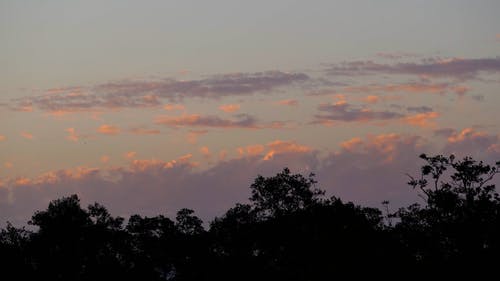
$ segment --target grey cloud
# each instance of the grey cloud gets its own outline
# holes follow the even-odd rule
[[[406,108],[408,112],[424,113],[431,112],[434,110],[430,107],[426,106],[411,106]]]
[[[500,57],[494,58],[464,59],[453,59],[445,60],[433,58],[424,59],[419,63],[407,63],[383,64],[372,61],[354,61],[331,65],[325,72],[331,75],[346,76],[352,76],[374,74],[399,74],[422,75],[427,75],[437,77],[441,77],[456,78],[462,80],[476,78],[479,72],[484,72],[493,73],[500,72]]]
[[[302,73],[287,73],[279,71],[267,71],[269,72],[246,73],[239,73],[213,76],[205,79],[185,81],[170,79],[151,81],[121,81],[102,84],[87,88],[75,87],[48,90],[46,94],[12,100],[11,108],[19,108],[29,105],[44,111],[84,111],[100,109],[149,107],[161,105],[162,100],[175,101],[193,97],[215,99],[227,96],[249,95],[261,92],[269,92],[279,87],[288,86],[309,80],[309,76]]]
[[[315,115],[316,122],[327,121],[343,121],[347,122],[358,121],[387,120],[392,119],[397,119],[403,117],[404,115],[396,112],[388,111],[375,111],[369,110],[365,108],[357,107],[351,105],[347,103],[339,103],[335,104],[322,104],[318,106],[318,110],[326,114],[319,114]]]

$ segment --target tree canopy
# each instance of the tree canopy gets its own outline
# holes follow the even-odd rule
[[[354,276],[368,272],[396,269],[424,272],[471,269],[480,266],[495,266],[500,260],[500,197],[491,181],[500,171],[500,162],[490,165],[468,157],[458,160],[453,156],[429,156],[422,154],[423,165],[418,176],[409,176],[409,184],[424,200],[423,204],[416,203],[391,213],[385,201],[385,212],[375,208],[363,207],[336,197],[327,198],[324,191],[318,188],[314,175],[293,174],[286,168],[274,176],[266,177],[259,175],[250,187],[251,196],[246,204],[238,203],[224,214],[210,222],[207,229],[191,209],[180,209],[173,220],[163,215],[148,217],[133,215],[127,219],[112,216],[104,206],[97,203],[82,208],[77,194],[51,201],[46,210],[37,211],[28,223],[37,229],[30,231],[7,224],[0,232],[0,264],[4,280],[262,280],[323,280],[344,273]],[[354,266],[365,271],[351,271]]]

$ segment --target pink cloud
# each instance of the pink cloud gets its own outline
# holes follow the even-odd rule
[[[102,134],[109,135],[116,135],[120,134],[121,131],[119,127],[111,125],[105,124],[104,124],[100,126],[97,131]]]
[[[228,113],[232,113],[240,110],[240,105],[238,104],[225,104],[227,105],[223,105],[219,106],[219,109],[224,112]]]
[[[77,134],[75,129],[73,128],[67,128],[66,131],[68,134],[65,138],[71,141],[76,142],[79,140],[79,135]]]
[[[310,147],[305,145],[296,144],[298,143],[291,141],[275,140],[275,141],[268,143],[264,145],[259,144],[250,145],[243,147],[236,148],[240,156],[252,157],[259,156],[263,155],[262,160],[271,160],[275,155],[284,154],[293,154],[308,153],[314,150]]]
[[[269,150],[266,154],[263,159],[265,160],[269,160],[273,158],[276,154],[293,153],[307,153],[312,151],[312,148],[308,146],[302,145],[300,145],[292,141],[287,141],[277,140],[265,145],[267,146]]]
[[[261,155],[264,151],[265,150],[265,146],[261,144],[256,144],[254,145],[250,145],[243,147],[241,147],[237,148],[238,154],[241,156],[251,156],[249,157]]]
[[[185,110],[185,106],[180,104],[165,104],[163,108],[168,111],[174,111],[176,110],[181,111]]]
[[[137,153],[133,151],[132,151],[125,153],[124,157],[127,159],[131,159],[135,158]]]
[[[162,131],[153,129],[149,129],[142,127],[136,127],[129,130],[127,131],[130,133],[136,135],[157,135],[161,133],[161,132]]]
[[[131,161],[129,167],[112,167],[105,170],[85,167],[52,171],[32,179],[26,178],[2,179],[0,191],[0,220],[4,221],[8,219],[16,223],[25,223],[36,209],[46,208],[47,201],[77,192],[84,204],[97,201],[108,207],[111,213],[125,216],[136,213],[147,215],[155,215],[166,212],[171,214],[184,207],[193,208],[206,221],[222,213],[237,202],[246,203],[250,195],[249,186],[257,175],[272,176],[287,166],[294,172],[304,173],[315,172],[321,188],[327,189],[327,196],[338,196],[347,201],[378,207],[383,200],[389,200],[395,208],[415,202],[419,199],[415,191],[406,186],[407,179],[405,173],[418,174],[422,163],[418,161],[418,155],[422,153],[430,154],[451,152],[457,149],[477,159],[483,159],[489,163],[493,159],[500,160],[500,153],[495,150],[500,142],[497,135],[450,131],[450,134],[464,135],[460,141],[450,143],[441,149],[419,136],[395,134],[370,135],[346,140],[337,150],[321,153],[308,146],[289,141],[278,140],[264,144],[264,151],[254,156],[226,159],[200,171],[190,154],[168,161],[151,159]],[[274,154],[265,161],[264,156],[274,150]]]
[[[283,99],[285,100],[280,100],[276,102],[277,105],[292,106],[298,106],[299,103],[298,100],[292,99]]]
[[[201,146],[199,150],[202,155],[206,158],[210,158],[212,156],[212,152],[210,150],[207,146]]]
[[[198,143],[197,142],[199,137],[208,133],[208,130],[193,130],[189,131],[186,137],[187,141],[192,144]]]
[[[30,133],[26,132],[22,132],[21,135],[23,138],[31,140],[35,137]]]
[[[109,163],[110,159],[110,157],[106,155],[104,155],[100,157],[100,159],[101,163],[105,164]]]
[[[420,113],[413,115],[408,116],[404,118],[403,117],[403,122],[410,125],[415,126],[426,128],[433,127],[437,125],[432,121],[440,115],[436,112],[423,112],[425,113]]]

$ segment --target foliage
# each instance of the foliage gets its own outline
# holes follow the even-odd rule
[[[30,231],[7,224],[6,228],[0,230],[0,265],[6,280],[133,280],[324,280],[343,274],[358,275],[392,269],[431,272],[474,268],[478,266],[495,266],[500,260],[500,198],[490,180],[499,173],[500,163],[489,165],[468,157],[461,160],[440,155],[430,157],[424,154],[419,157],[425,161],[418,177],[410,176],[409,186],[419,191],[426,204],[413,204],[394,213],[389,212],[389,201],[384,201],[385,217],[379,209],[359,206],[335,197],[325,198],[325,192],[317,188],[313,173],[306,177],[292,173],[286,168],[275,176],[269,177],[258,176],[250,187],[251,197],[248,204],[237,204],[220,217],[213,219],[206,231],[202,222],[190,209],[179,209],[174,220],[162,215],[151,217],[131,215],[126,222],[122,217],[113,217],[104,206],[96,203],[82,209],[78,196],[74,195],[51,201],[46,210],[35,212],[29,223],[38,230]],[[352,271],[353,266],[364,270]]]

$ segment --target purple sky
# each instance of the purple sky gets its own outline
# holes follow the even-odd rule
[[[238,202],[245,202],[250,195],[249,186],[258,174],[270,176],[289,166],[293,172],[316,173],[319,184],[327,193],[362,204],[379,207],[382,200],[389,200],[394,208],[421,200],[407,185],[406,173],[416,174],[421,163],[417,156],[422,153],[467,155],[491,163],[500,160],[499,110],[500,98],[500,5],[498,1],[385,1],[376,5],[371,1],[286,1],[212,1],[203,4],[192,1],[84,1],[76,3],[53,1],[0,1],[0,91],[0,225],[9,220],[16,224],[25,223],[35,210],[45,208],[49,201],[76,192],[85,204],[99,201],[115,215],[174,213],[181,207],[193,208],[204,220],[210,220]]]

